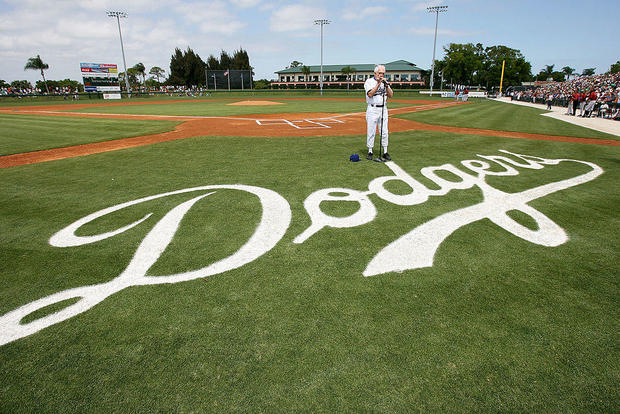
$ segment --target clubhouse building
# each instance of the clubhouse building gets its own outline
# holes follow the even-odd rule
[[[374,70],[375,64],[343,64],[339,65],[323,65],[323,86],[342,86],[348,84],[352,86],[362,86],[365,81],[374,75]],[[410,62],[403,60],[398,60],[393,62],[385,63],[386,71],[386,79],[392,83],[403,87],[417,85],[423,86],[422,73],[422,69]],[[302,71],[302,66],[288,68],[274,73],[278,74],[278,80],[271,83],[272,87],[294,87],[308,85],[314,85],[318,87],[321,70],[319,65],[308,66],[311,72],[306,76]]]

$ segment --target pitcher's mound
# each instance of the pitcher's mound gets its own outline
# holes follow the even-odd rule
[[[228,105],[239,105],[252,106],[273,105],[278,105],[282,104],[282,103],[270,101],[255,101],[247,100],[245,101],[241,101],[233,103],[227,104]]]

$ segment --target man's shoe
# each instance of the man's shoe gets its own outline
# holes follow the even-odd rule
[[[373,158],[373,153],[371,152],[369,152],[366,158],[368,160],[372,160]]]
[[[387,152],[383,154],[383,158],[388,161],[391,161],[392,159],[388,153]]]

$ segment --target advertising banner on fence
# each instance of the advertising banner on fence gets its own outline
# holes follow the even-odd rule
[[[471,98],[486,98],[488,94],[484,91],[469,91],[468,93],[468,97]],[[456,96],[455,92],[453,91],[446,91],[441,93],[441,97],[446,98],[455,98]]]
[[[85,92],[107,92],[104,95],[104,99],[120,99],[120,85],[118,77],[118,69],[116,64],[82,63],[80,63],[80,68],[82,75]],[[108,92],[118,92],[116,93],[110,93]]]

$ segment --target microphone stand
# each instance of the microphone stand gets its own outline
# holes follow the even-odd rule
[[[384,160],[383,156],[382,142],[383,138],[383,122],[385,106],[385,97],[387,93],[387,89],[388,85],[383,79],[384,86],[384,90],[383,99],[381,110],[380,133],[380,138],[379,143],[380,149],[379,154],[379,158],[375,158],[374,161],[379,162],[385,162],[385,158]]]

